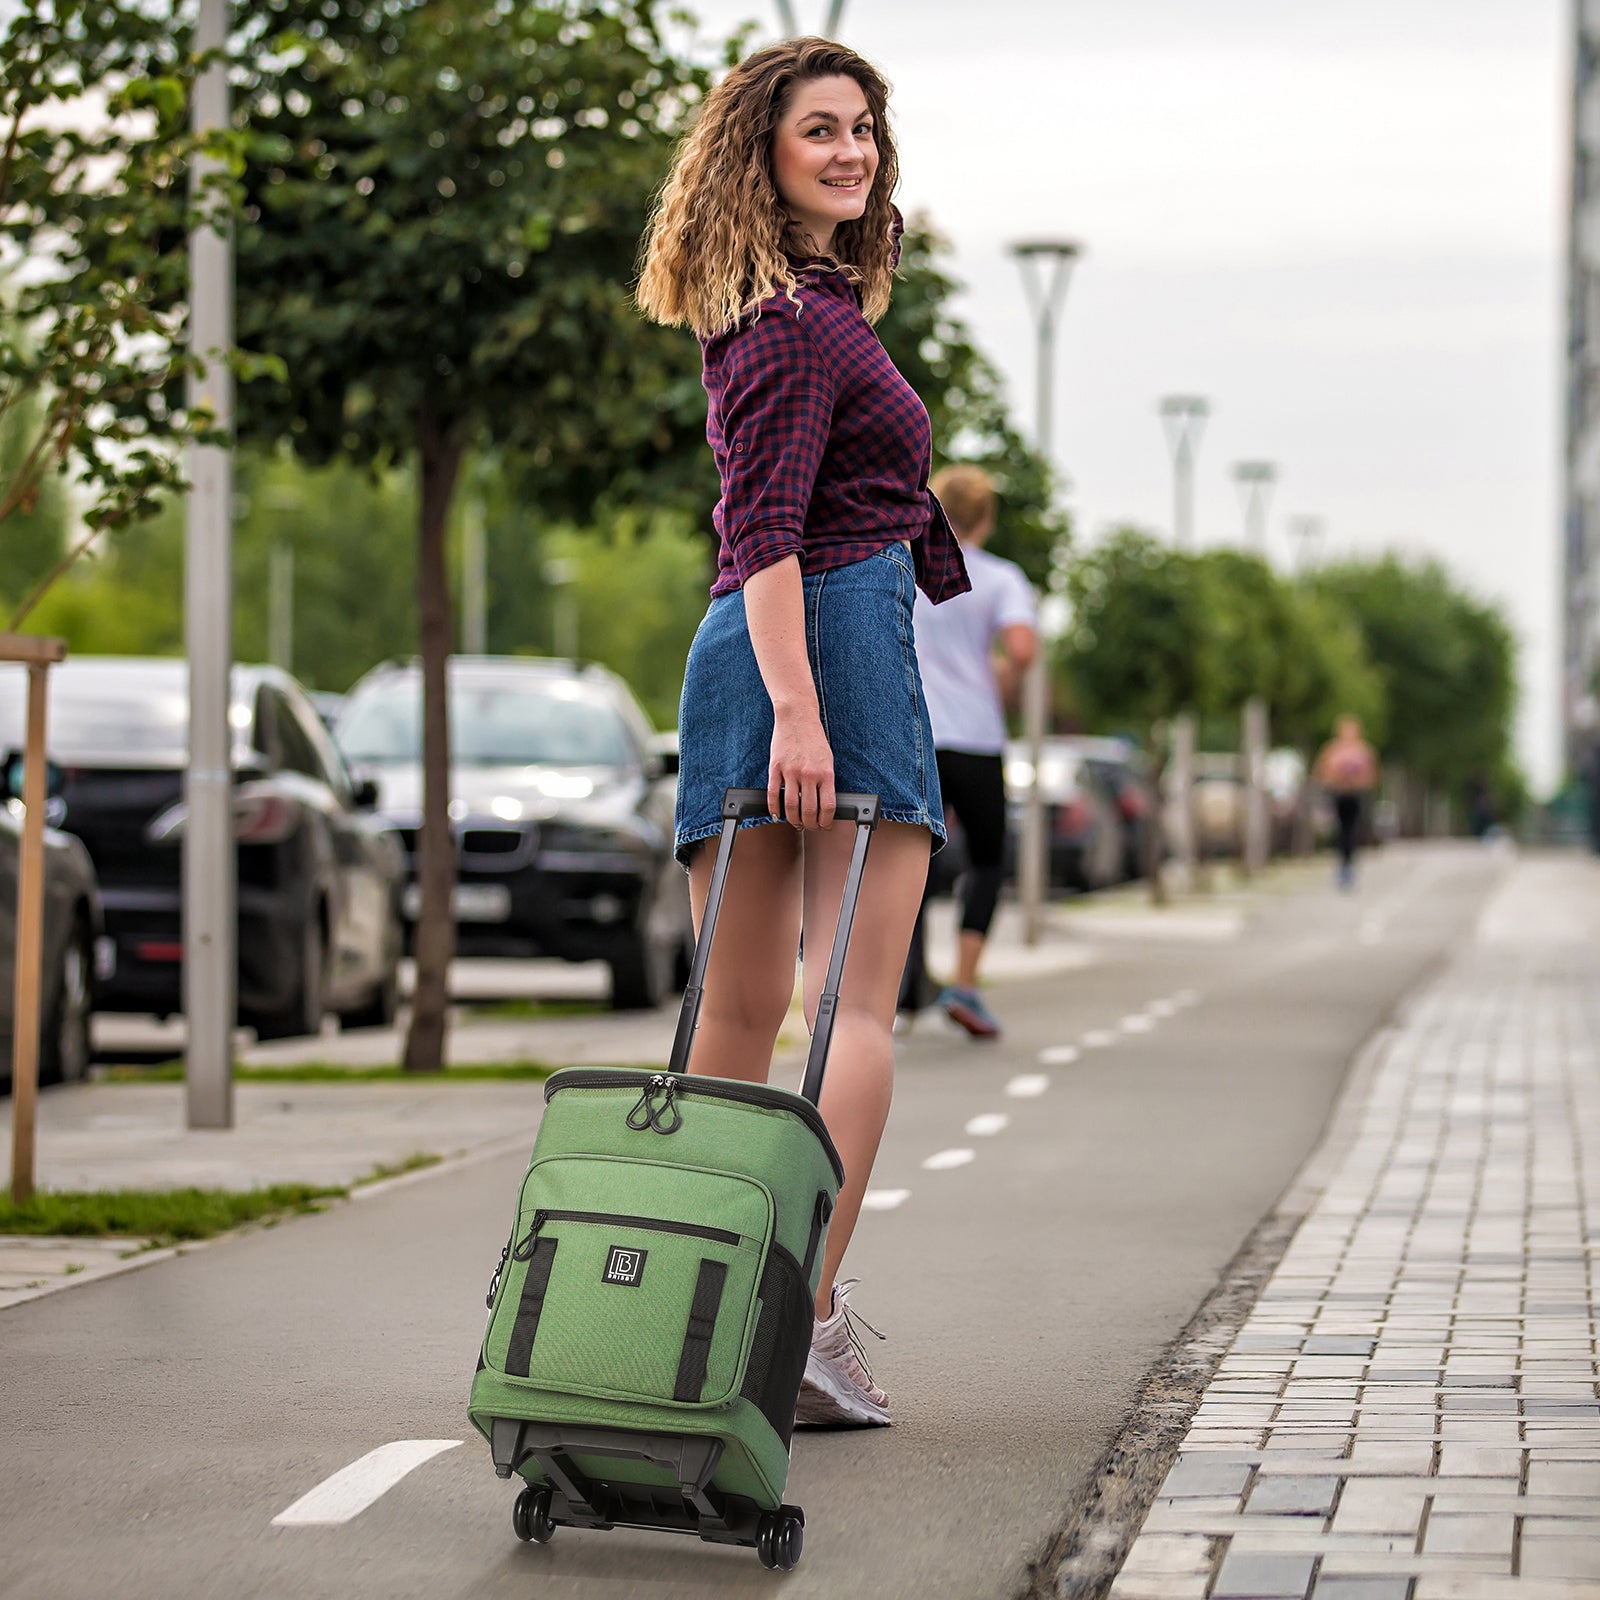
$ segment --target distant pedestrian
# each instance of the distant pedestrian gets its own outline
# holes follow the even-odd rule
[[[960,884],[960,923],[955,972],[936,1002],[946,1014],[976,1037],[996,1037],[1002,1026],[978,990],[979,969],[1001,889],[1007,825],[1004,773],[1005,711],[1038,653],[1037,606],[1032,588],[1020,567],[983,549],[995,527],[996,495],[991,477],[977,466],[962,464],[942,468],[931,483],[963,548],[972,590],[936,608],[918,594],[915,611],[916,649],[929,706],[942,798],[962,827],[968,866]],[[925,987],[923,917],[919,914],[899,1003],[904,1017],[918,1009]]]
[[[1350,714],[1338,718],[1334,737],[1325,744],[1316,760],[1312,775],[1333,800],[1337,825],[1338,883],[1343,890],[1354,887],[1355,863],[1365,801],[1377,785],[1381,771],[1376,753],[1364,737],[1360,719]]]
[[[688,870],[696,928],[704,917],[725,788],[765,788],[771,813],[743,835],[729,869],[696,1044],[695,1071],[764,1085],[793,990],[795,957],[805,927],[804,1006],[813,1026],[855,831],[833,826],[837,791],[876,793],[881,807],[842,983],[820,1110],[847,1174],[826,1237],[798,1422],[888,1424],[887,1396],[871,1378],[838,1269],[856,1223],[891,1102],[895,998],[930,854],[945,838],[930,724],[910,645],[915,587],[939,601],[968,588],[960,548],[927,488],[932,446],[929,415],[870,327],[888,306],[902,225],[891,199],[898,171],[883,76],[846,46],[803,37],[750,54],[713,89],[677,153],[653,218],[638,298],[657,321],[688,325],[701,339],[710,443],[720,477],[717,572],[708,609],[689,652],[682,694],[675,854]]]

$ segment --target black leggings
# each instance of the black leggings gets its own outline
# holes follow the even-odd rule
[[[1003,756],[940,749],[936,755],[944,809],[960,823],[965,843],[968,866],[959,886],[962,930],[987,935],[997,907],[1002,881],[1007,825]],[[927,982],[924,959],[923,913],[919,910],[901,989],[901,1009],[915,1009],[925,1002]],[[932,860],[923,903],[925,907],[934,878]]]
[[[1340,794],[1335,797],[1335,812],[1337,824],[1337,846],[1340,862],[1347,870],[1353,863],[1357,848],[1362,810],[1362,797],[1358,794]]]

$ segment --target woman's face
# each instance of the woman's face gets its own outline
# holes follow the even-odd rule
[[[831,253],[836,226],[863,215],[880,159],[874,136],[874,121],[861,87],[849,76],[833,76],[802,82],[794,88],[774,136],[773,169],[778,194],[792,217],[810,236],[818,253]]]

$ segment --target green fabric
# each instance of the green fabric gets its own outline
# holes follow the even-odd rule
[[[762,1267],[775,1244],[803,1263],[812,1240],[819,1191],[836,1200],[837,1180],[823,1145],[798,1114],[684,1091],[673,1100],[681,1120],[670,1133],[627,1125],[653,1073],[618,1073],[614,1086],[561,1082],[581,1070],[556,1075],[514,1216],[513,1248],[498,1285],[469,1406],[471,1420],[487,1438],[492,1416],[722,1438],[726,1446],[713,1485],[772,1507],[782,1502],[788,1450],[758,1406],[741,1397],[761,1307]],[[696,1289],[705,1262],[720,1263],[725,1271],[698,1399],[674,1400]],[[505,1369],[519,1312],[526,1316],[523,1290],[536,1250],[548,1269],[531,1340],[526,1323],[519,1348],[527,1350],[528,1373]],[[645,1463],[610,1461],[595,1469],[609,1481],[661,1483],[662,1471]],[[808,1292],[815,1295],[821,1248],[815,1250]],[[532,1459],[521,1470],[533,1482],[541,1475]]]

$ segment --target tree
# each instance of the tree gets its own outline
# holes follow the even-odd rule
[[[1090,725],[1136,726],[1147,732],[1151,757],[1152,819],[1146,834],[1146,865],[1153,899],[1165,900],[1162,866],[1164,851],[1160,798],[1167,757],[1167,725],[1173,716],[1201,705],[1207,697],[1205,670],[1208,642],[1206,600],[1195,557],[1172,550],[1138,528],[1122,527],[1071,560],[1066,569],[1066,591],[1072,616],[1059,661],[1070,695]]]
[[[1345,562],[1317,573],[1315,591],[1344,609],[1360,630],[1383,687],[1388,712],[1385,754],[1402,766],[1409,777],[1426,788],[1459,794],[1469,781],[1483,781],[1510,768],[1516,691],[1516,649],[1512,632],[1498,611],[1457,588],[1439,562],[1411,562],[1391,553],[1378,560]]]
[[[7,459],[0,487],[0,522],[35,510],[53,477],[73,477],[84,495],[88,537],[32,575],[32,596],[18,603],[10,627],[18,627],[44,588],[104,529],[119,528],[154,509],[162,493],[183,487],[180,448],[187,440],[216,438],[208,416],[183,410],[179,390],[191,363],[184,349],[187,234],[225,211],[245,142],[239,133],[217,132],[197,141],[185,131],[189,91],[199,66],[165,8],[127,0],[17,0],[0,36],[0,263],[12,270],[8,294],[0,304],[0,422],[28,437]],[[190,199],[190,160],[200,150],[223,165]],[[242,376],[267,370],[239,356],[234,359]]]
[[[240,101],[254,128],[275,141],[274,159],[245,173],[246,208],[239,234],[241,340],[281,357],[289,381],[241,393],[241,423],[257,437],[287,437],[303,457],[385,464],[415,452],[419,479],[418,616],[424,687],[424,818],[419,847],[417,982],[404,1064],[418,1070],[442,1065],[454,862],[446,812],[449,781],[445,666],[452,630],[445,536],[465,451],[481,442],[524,461],[550,512],[588,511],[604,490],[674,453],[683,346],[641,326],[627,290],[637,245],[676,119],[703,91],[703,73],[673,60],[661,45],[649,0],[563,0],[506,7],[493,0],[272,0]]]

